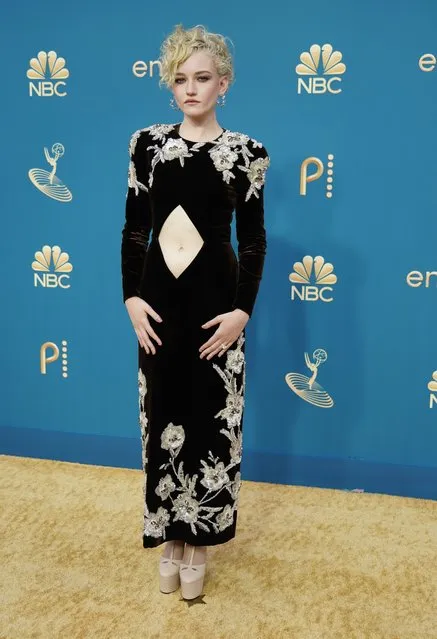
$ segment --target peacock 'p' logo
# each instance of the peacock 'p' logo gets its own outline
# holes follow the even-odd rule
[[[291,290],[291,298],[293,301],[297,298],[303,301],[320,301],[329,302],[333,301],[332,296],[326,296],[333,291],[332,286],[337,283],[337,277],[334,272],[334,267],[332,263],[326,262],[322,256],[318,256],[314,257],[306,255],[301,262],[295,262],[293,266],[293,270],[289,275],[289,281],[293,284]]]
[[[66,60],[62,57],[58,56],[55,51],[40,51],[36,57],[30,59],[29,64],[29,68],[26,75],[31,82],[29,84],[29,96],[36,95],[40,97],[50,97],[54,95],[61,97],[66,96],[65,87],[65,81],[69,76],[69,71],[66,67]]]
[[[334,50],[331,44],[324,44],[322,47],[317,44],[313,44],[308,51],[301,53],[300,58],[300,63],[295,67],[296,73],[300,76],[309,76],[306,81],[302,77],[298,78],[298,93],[301,93],[303,88],[307,93],[315,94],[320,93],[337,93],[341,92],[341,88],[335,88],[333,84],[342,82],[340,76],[344,74],[346,70],[346,66],[342,61],[342,53]]]

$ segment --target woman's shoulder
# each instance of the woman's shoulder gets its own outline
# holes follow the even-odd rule
[[[223,143],[230,148],[230,162],[235,163],[236,167],[235,173],[237,189],[243,189],[246,202],[253,194],[257,199],[259,196],[259,191],[265,182],[267,169],[270,165],[270,158],[266,147],[262,142],[246,133],[238,131],[233,131],[225,130]],[[238,157],[238,161],[234,160]]]
[[[144,127],[137,129],[130,134],[129,144],[128,146],[130,155],[132,157],[135,151],[145,150],[146,146],[151,143],[155,143],[158,139],[163,139],[163,135],[167,134],[174,128],[175,124],[168,124],[154,123]]]
[[[144,138],[160,136],[166,134],[175,129],[176,125],[175,123],[154,123],[145,127],[138,129],[131,134],[131,137],[136,136],[137,138],[141,137]]]
[[[143,144],[151,140],[155,140],[155,141],[175,128],[175,124],[154,123],[144,127],[137,129],[130,134],[129,149],[133,152],[138,144]]]
[[[231,145],[242,145],[240,146],[249,150],[252,155],[258,158],[268,158],[269,155],[266,147],[264,143],[252,136],[248,133],[238,131],[234,131],[226,130]]]

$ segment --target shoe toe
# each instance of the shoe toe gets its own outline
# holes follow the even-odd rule
[[[159,569],[161,574],[164,576],[169,576],[174,575],[179,573],[179,571],[181,560],[161,560]]]

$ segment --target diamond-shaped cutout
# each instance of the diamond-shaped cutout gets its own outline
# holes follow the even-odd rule
[[[158,239],[165,262],[171,273],[177,278],[181,275],[195,258],[204,244],[204,240],[187,214],[182,206],[178,205],[169,215],[162,226]]]

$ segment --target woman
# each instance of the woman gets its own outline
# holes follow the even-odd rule
[[[224,543],[235,537],[239,489],[245,378],[245,328],[253,310],[263,270],[266,248],[263,206],[263,190],[269,158],[264,146],[249,136],[220,127],[215,114],[216,104],[224,104],[226,91],[233,80],[232,60],[223,36],[207,32],[201,24],[185,31],[179,24],[161,46],[161,79],[173,92],[172,100],[183,113],[183,121],[172,124],[154,124],[134,132],[131,137],[125,224],[122,233],[122,264],[123,298],[139,342],[139,402],[144,480],[144,514],[143,547],[155,547],[167,541],[160,560],[160,591],[173,592],[181,584],[183,598],[192,599],[202,594],[207,546]],[[235,209],[238,246],[238,261],[230,241],[232,214]]]

